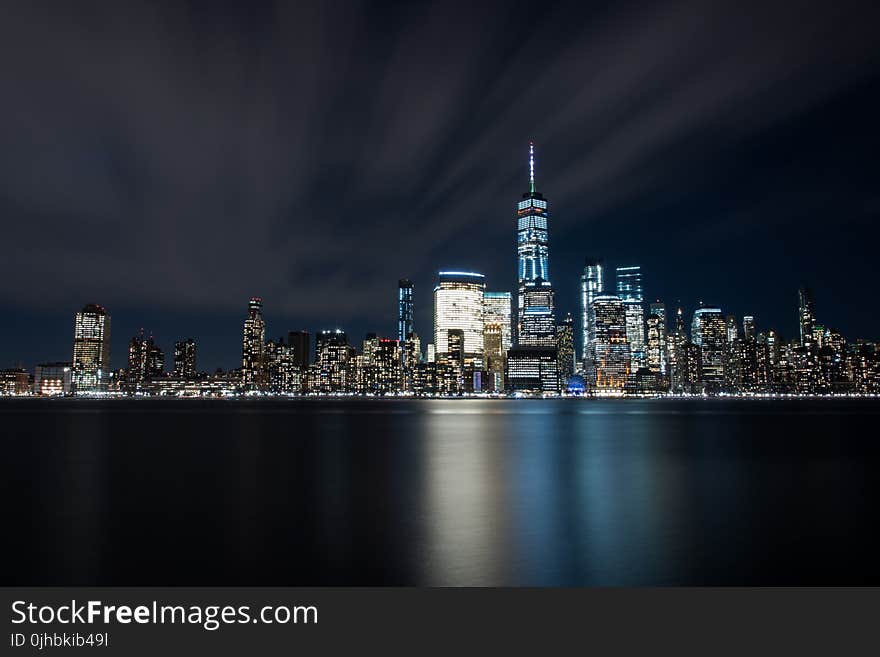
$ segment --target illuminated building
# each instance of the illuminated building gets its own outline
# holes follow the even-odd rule
[[[378,351],[379,345],[379,339],[376,333],[370,332],[372,333],[367,333],[362,343],[362,348],[363,362],[364,366],[370,366],[374,364],[376,352]]]
[[[402,345],[414,330],[413,282],[407,279],[400,279],[398,286],[398,340]]]
[[[401,375],[402,369],[400,360],[402,352],[398,340],[383,338],[379,340],[378,347],[374,355],[374,362],[376,370],[375,388],[371,391],[378,394],[386,394],[399,392],[402,387]]]
[[[439,283],[434,290],[434,343],[438,359],[449,351],[448,336],[450,330],[460,330],[462,334],[462,356],[465,362],[482,366],[483,348],[483,298],[485,289],[484,276],[478,273],[469,272],[441,271],[439,275]]]
[[[110,336],[110,317],[104,308],[98,305],[92,304],[86,306],[75,316],[74,342],[72,364],[73,369],[72,386],[75,393],[85,393],[106,391],[109,380]]]
[[[590,351],[594,355],[595,379],[587,380],[587,386],[602,394],[613,393],[621,393],[625,387],[631,366],[629,345],[627,340],[626,305],[618,296],[602,294],[593,299],[593,313],[595,320],[595,334]]]
[[[674,327],[667,337],[670,387],[672,392],[678,394],[686,392],[687,358],[685,347],[688,341],[683,316],[683,308],[677,307]]]
[[[520,323],[519,346],[556,347],[556,331],[554,301],[554,292],[548,281],[538,280],[525,282],[519,291],[522,302],[520,317]]]
[[[52,362],[39,364],[35,368],[33,390],[34,394],[46,396],[69,394],[71,390],[72,376],[72,370],[71,363],[67,362]]]
[[[692,342],[700,348],[701,368],[701,378],[707,392],[719,392],[725,383],[724,370],[727,347],[727,323],[725,317],[719,308],[701,307],[694,311],[692,323]]]
[[[431,363],[436,362],[436,347],[434,343],[429,343],[426,347],[426,362]]]
[[[647,328],[646,337],[646,358],[649,369],[663,377],[667,376],[668,370],[669,352],[667,330],[666,309],[665,304],[659,301],[655,301],[649,305],[649,317],[646,323]],[[652,327],[651,316],[656,318],[653,327],[655,333],[652,337]]]
[[[590,369],[588,362],[590,358],[589,347],[593,339],[595,319],[592,313],[592,303],[596,296],[604,292],[603,267],[600,261],[587,259],[581,277],[581,358],[585,372]]]
[[[264,388],[266,384],[265,375],[265,322],[262,315],[263,304],[261,298],[254,297],[250,299],[248,307],[248,317],[244,322],[242,348],[242,384],[245,390],[258,390]]]
[[[567,384],[569,380],[576,372],[576,359],[574,345],[574,326],[572,314],[568,313],[561,324],[556,329],[558,372],[561,390],[567,389]]]
[[[805,347],[810,347],[813,343],[815,318],[813,300],[810,291],[802,287],[799,291],[799,315],[800,337],[800,344]]]
[[[645,364],[645,323],[643,303],[642,275],[640,266],[616,267],[616,276],[617,296],[625,304],[626,326],[627,340],[629,344],[632,362],[632,367],[634,371]]]
[[[265,373],[267,389],[274,393],[285,393],[298,392],[301,384],[301,371],[293,365],[290,346],[286,344],[283,337],[279,337],[277,341],[270,340],[266,342],[264,353],[265,363]]]
[[[484,292],[484,299],[483,329],[484,337],[484,366],[487,373],[487,387],[492,391],[501,391],[504,387],[504,375],[508,350],[512,347],[512,295],[508,292]]]
[[[15,396],[28,394],[32,388],[29,375],[27,371],[21,368],[13,368],[0,370],[0,395]]]
[[[747,315],[743,317],[743,335],[744,339],[748,341],[757,339],[756,338],[755,320],[753,316]]]
[[[508,351],[506,379],[508,389],[517,392],[544,393],[556,393],[559,389],[559,380],[557,350],[553,348],[530,346],[517,346]]]
[[[188,380],[196,377],[196,343],[192,338],[176,342],[174,354],[174,375]]]
[[[517,206],[518,299],[517,312],[518,327],[517,338],[518,345],[554,347],[555,342],[554,292],[550,281],[549,264],[548,207],[546,199],[535,190],[534,145],[530,142],[529,153],[529,191],[524,193]]]
[[[316,335],[316,351],[317,381],[315,382],[316,392],[327,393],[344,392],[348,390],[350,382],[348,377],[351,354],[346,334],[341,329],[320,331]]]

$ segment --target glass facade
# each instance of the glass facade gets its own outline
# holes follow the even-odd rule
[[[461,330],[463,339],[463,351],[465,360],[482,360],[484,346],[483,326],[484,322],[483,315],[485,284],[483,274],[471,272],[441,271],[439,275],[439,283],[434,290],[434,342],[437,358],[449,352],[448,337],[450,330]]]
[[[110,338],[110,317],[102,306],[91,304],[84,307],[75,317],[74,341],[72,365],[73,370],[72,387],[77,393],[85,393],[106,391],[109,380]]]
[[[414,330],[413,283],[407,279],[399,279],[398,294],[398,340],[401,344],[405,342]]]
[[[588,349],[591,343],[595,329],[595,320],[592,310],[592,303],[596,296],[604,292],[603,269],[601,262],[589,259],[585,264],[581,278],[581,358],[586,369],[589,356]]]

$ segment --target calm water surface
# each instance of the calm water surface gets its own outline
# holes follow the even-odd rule
[[[877,530],[880,401],[733,401],[441,400],[421,401],[1,400],[2,584],[182,585],[186,584],[625,585],[708,584],[880,584]]]

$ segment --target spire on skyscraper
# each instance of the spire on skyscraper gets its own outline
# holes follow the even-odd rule
[[[530,181],[530,185],[529,189],[530,193],[534,193],[535,191],[534,161],[534,143],[530,140],[529,147],[529,159]]]

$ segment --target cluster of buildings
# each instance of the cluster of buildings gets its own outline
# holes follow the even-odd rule
[[[839,332],[818,322],[809,290],[799,290],[799,336],[786,341],[772,329],[759,331],[754,316],[737,317],[701,302],[687,323],[680,306],[670,314],[662,301],[645,302],[640,266],[616,266],[613,286],[602,261],[587,259],[580,279],[580,320],[558,314],[549,266],[548,201],[535,187],[534,148],[530,143],[528,189],[516,206],[518,285],[515,293],[488,289],[484,274],[470,271],[440,271],[433,292],[433,328],[425,345],[414,327],[414,284],[406,278],[397,283],[397,335],[385,337],[370,333],[357,345],[341,330],[292,331],[284,338],[267,340],[262,298],[251,298],[243,325],[241,368],[232,371],[198,372],[196,365],[197,344],[191,338],[175,343],[172,370],[167,371],[163,350],[142,331],[129,341],[128,368],[110,371],[110,316],[102,306],[88,305],[76,314],[72,362],[39,364],[32,375],[22,368],[0,371],[0,394],[239,395],[261,394],[302,395],[362,394],[367,395],[587,395],[591,396],[660,395],[810,395],[817,394],[880,395],[880,349],[870,341],[847,342]]]

